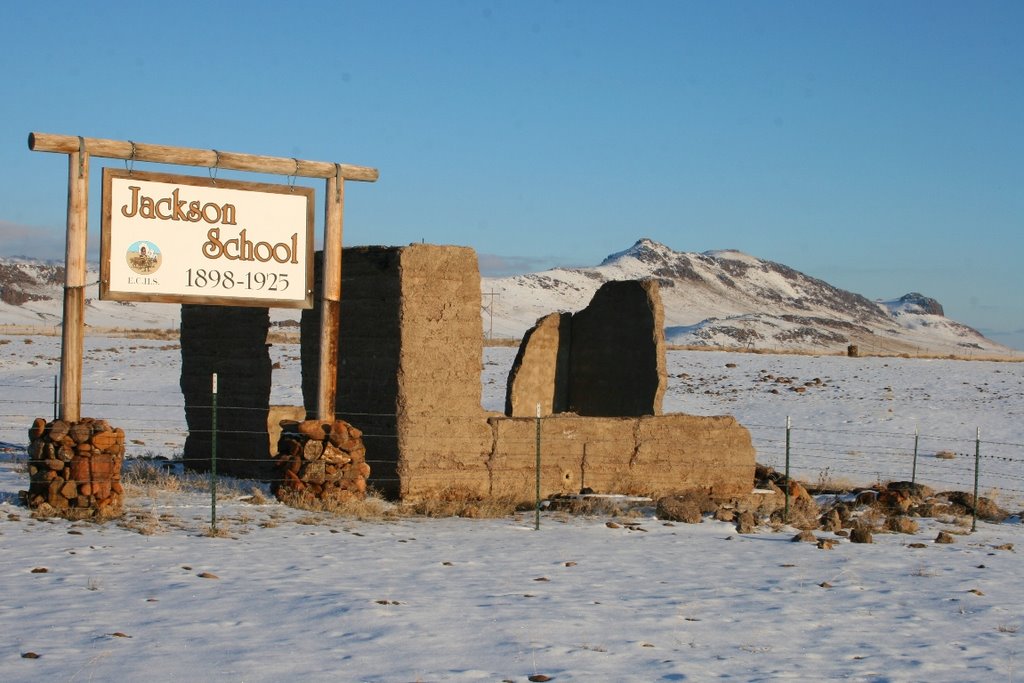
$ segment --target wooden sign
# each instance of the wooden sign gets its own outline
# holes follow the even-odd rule
[[[289,185],[242,182],[190,176],[135,172],[105,168],[103,173],[100,298],[107,300],[298,308],[312,308],[314,189]]]

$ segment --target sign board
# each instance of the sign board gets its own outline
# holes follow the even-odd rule
[[[103,173],[100,298],[106,300],[297,308],[312,308],[314,192],[312,188],[122,170],[105,168]]]

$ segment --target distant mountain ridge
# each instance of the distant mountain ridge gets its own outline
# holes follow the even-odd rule
[[[60,326],[62,318],[63,292],[65,269],[63,263],[16,257],[0,258],[0,324],[18,326]],[[85,321],[87,326],[102,328],[178,328],[180,319],[180,306],[166,304],[143,304],[102,301],[98,299],[98,284],[99,276],[97,264],[89,264],[86,277],[86,304]]]
[[[666,339],[671,344],[729,348],[813,352],[839,352],[852,343],[867,352],[1019,356],[1018,352],[990,340],[969,327],[946,318],[939,302],[915,292],[891,301],[876,302],[780,264],[730,249],[697,253],[678,252],[651,239],[641,239],[628,249],[611,255],[593,268],[558,268],[538,273],[499,278],[483,278],[485,332],[493,331],[494,336],[519,337],[541,316],[554,311],[582,310],[601,283],[612,280],[652,278],[659,282],[665,311]],[[488,299],[495,300],[491,319]]]
[[[842,352],[852,343],[869,352],[1020,358],[1024,354],[987,339],[976,330],[945,317],[940,302],[916,292],[888,301],[873,301],[783,265],[729,249],[699,253],[678,252],[651,239],[640,239],[630,248],[607,257],[595,268],[564,268],[500,278],[483,277],[481,282],[484,335],[518,339],[541,317],[555,311],[581,311],[604,281],[653,278],[659,282],[665,312],[666,338],[670,344],[710,347],[823,353]],[[63,263],[4,257],[0,261],[0,325],[59,327],[62,314]],[[86,324],[93,328],[178,328],[181,310],[178,305],[105,301],[98,300],[98,266],[90,263],[86,291]],[[299,319],[295,309],[271,309],[271,321],[280,323]]]

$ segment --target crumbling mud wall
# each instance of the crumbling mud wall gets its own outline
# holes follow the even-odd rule
[[[543,415],[571,412],[579,415],[609,417],[655,415],[661,414],[666,381],[663,309],[658,284],[654,281],[608,281],[596,292],[588,307],[574,314],[552,314],[540,319],[524,338],[509,375],[505,412],[512,417],[535,416],[538,404]]]
[[[184,304],[181,308],[181,325],[180,336],[182,363],[180,385],[184,396],[186,421],[189,430],[184,449],[184,465],[194,471],[209,471],[211,462],[212,430],[211,379],[213,372],[218,374],[217,449],[217,472],[229,475],[269,480],[272,472],[267,429],[272,370],[266,338],[269,328],[269,312],[268,308],[194,305]]]
[[[661,414],[663,397],[666,386],[666,367],[664,341],[664,314],[657,281],[609,281],[598,289],[589,305],[572,317],[570,348],[569,392],[569,412],[590,416],[636,416]]]
[[[269,408],[267,423],[268,439],[268,452],[273,456],[277,454],[280,439],[284,426],[290,423],[303,422],[306,418],[305,406],[272,405]]]
[[[397,474],[398,454],[396,409],[399,377],[400,322],[399,305],[401,290],[398,278],[399,250],[394,247],[345,247],[342,256],[342,268],[335,415],[361,430],[375,486],[389,496],[397,496]],[[303,398],[309,420],[317,417],[317,386],[319,371],[320,329],[320,301],[323,277],[323,253],[316,252],[314,264],[314,308],[303,310],[300,324]]]
[[[480,310],[480,282],[475,253],[469,248],[418,244],[405,247],[360,247],[343,249],[336,414],[362,431],[372,472],[370,484],[391,497],[412,497],[446,488],[455,481],[476,493],[487,492],[486,457],[490,451],[490,432],[481,403],[482,336]],[[315,406],[319,347],[319,311],[305,311],[302,320],[303,394],[307,410]],[[316,301],[319,295],[321,266],[318,254]],[[474,472],[470,477],[451,477],[451,473]]]
[[[752,488],[755,466],[755,453],[749,432],[730,416],[705,417],[678,414],[635,418],[599,418],[564,414],[544,418],[540,421],[541,495],[576,493],[585,488],[601,493],[630,493],[657,496],[700,489],[718,500],[747,496]],[[488,463],[490,493],[520,500],[532,500],[536,490],[536,419],[498,417],[489,419],[495,434],[494,449]]]
[[[552,313],[541,318],[526,334],[519,348],[507,381],[505,415],[521,417],[535,416],[539,404],[541,415],[566,412],[568,408],[569,359],[572,313]]]
[[[414,501],[451,495],[511,497],[531,501],[535,493],[536,427],[534,395],[526,397],[529,419],[490,414],[481,408],[481,372],[483,355],[480,280],[475,253],[469,248],[418,244],[405,247],[361,247],[342,250],[342,286],[336,406],[337,415],[362,431],[371,472],[368,484],[390,496]],[[598,492],[672,493],[697,488],[722,497],[748,494],[753,484],[754,452],[748,432],[731,417],[645,416],[661,410],[665,368],[660,301],[655,283],[626,283],[613,286],[606,299],[599,299],[594,319],[642,329],[614,334],[616,351],[599,357],[580,352],[596,369],[600,362],[624,363],[617,354],[642,354],[647,365],[632,365],[644,380],[622,377],[613,385],[647,397],[641,404],[631,399],[633,415],[600,417],[560,414],[567,402],[553,368],[565,362],[565,318],[557,313],[537,335],[534,348],[545,361],[541,379],[532,384],[546,393],[541,431],[542,494],[571,493],[586,487]],[[307,408],[315,405],[320,314],[315,310],[304,312],[302,324],[303,392]],[[588,323],[585,315],[581,339],[591,339],[603,322]],[[624,304],[637,312],[623,318]],[[594,380],[592,391],[605,386]]]
[[[483,347],[480,279],[475,252],[471,248],[414,245],[402,250],[400,262],[401,306],[401,340],[399,393],[397,406],[399,419],[398,436],[400,455],[400,495],[404,498],[428,497],[440,491],[458,489],[459,494],[484,495],[487,491],[486,461],[492,447],[490,430],[481,406]]]

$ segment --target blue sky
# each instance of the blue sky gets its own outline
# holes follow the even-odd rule
[[[1024,2],[616,2],[563,0],[559,2],[65,2],[0,4],[0,122],[0,253],[63,258],[67,166],[64,156],[27,151],[27,133],[38,131],[353,163],[380,168],[380,182],[346,186],[345,244],[403,244],[418,241],[474,246],[486,275],[530,271],[558,265],[590,265],[646,236],[683,252],[731,248],[779,262],[871,298],[893,298],[914,290],[940,300],[950,317],[980,329],[997,341],[1024,347]],[[91,251],[98,249],[98,168],[123,162],[95,159]]]

